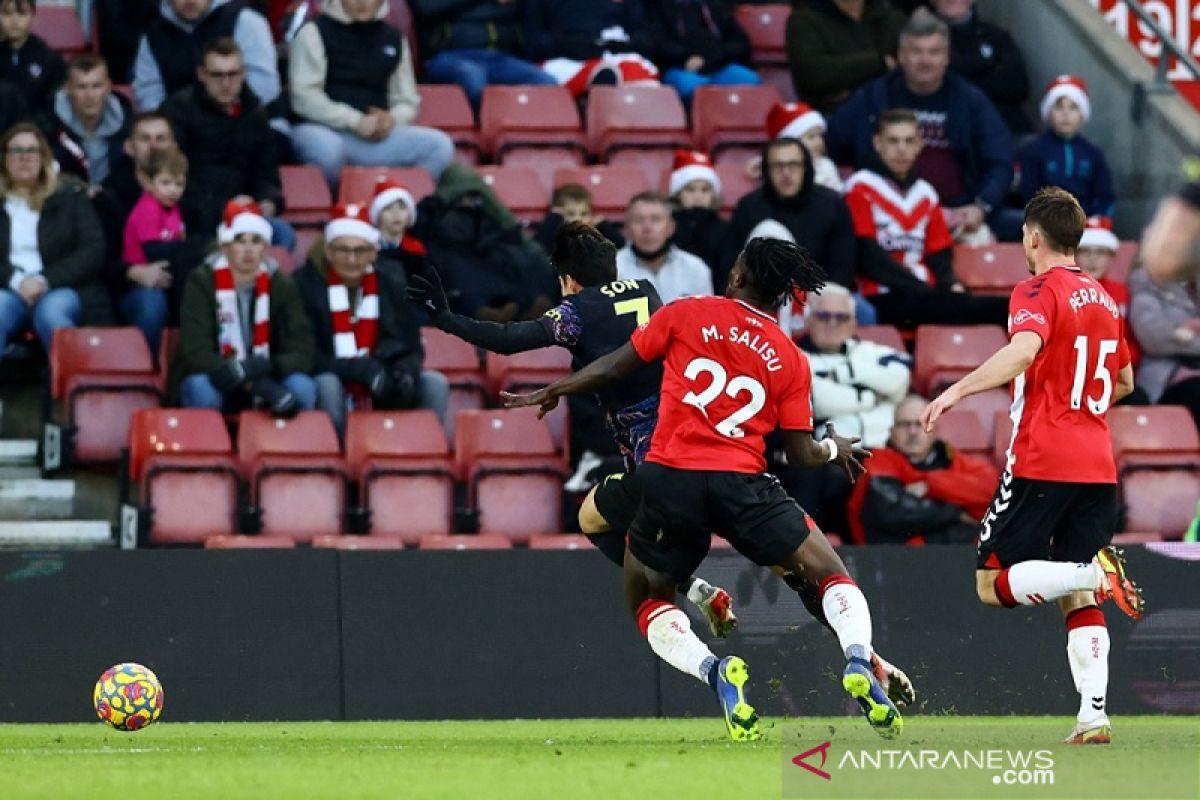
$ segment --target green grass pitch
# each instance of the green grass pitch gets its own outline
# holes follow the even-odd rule
[[[861,719],[839,718],[767,721],[762,743],[736,745],[726,740],[720,719],[571,720],[475,722],[241,723],[193,724],[162,722],[138,733],[119,733],[100,724],[0,725],[0,798],[129,798],[220,799],[387,798],[529,800],[569,798],[576,800],[646,797],[759,799],[781,797],[784,756],[796,725],[808,731],[866,725]],[[1030,741],[1030,726],[1064,735],[1070,728],[1071,719],[911,716],[902,739],[886,743],[870,733],[871,741],[883,747],[1029,748],[1043,743]],[[1088,748],[1087,758],[1111,760],[1112,755],[1131,759],[1142,776],[1139,798],[1166,797],[1168,788],[1155,783],[1161,760],[1179,758],[1178,737],[1192,738],[1200,723],[1196,717],[1117,717],[1117,741],[1110,748]],[[1189,758],[1194,769],[1198,758],[1193,746]],[[889,796],[884,782],[876,797]]]

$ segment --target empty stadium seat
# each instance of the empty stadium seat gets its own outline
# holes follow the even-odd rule
[[[566,377],[571,371],[572,355],[567,349],[558,347],[549,347],[506,356],[493,353],[486,353],[486,374],[491,392],[496,395],[501,391],[520,393],[534,390]],[[568,403],[561,403],[544,418],[549,426],[556,446],[561,453],[567,453],[567,439],[569,432]]]
[[[356,203],[369,204],[373,196],[377,181],[381,178],[386,178],[396,181],[410,192],[415,202],[419,203],[424,198],[434,192],[434,183],[428,172],[421,168],[415,167],[347,166],[342,168],[339,178],[337,198],[338,203]]]
[[[450,385],[450,392],[447,416],[447,435],[453,437],[457,413],[462,410],[482,408],[488,395],[483,367],[478,350],[472,345],[450,334],[433,327],[422,327],[421,332],[422,342],[425,353],[424,368],[437,371],[446,377]]]
[[[856,327],[856,337],[863,341],[867,341],[890,347],[902,353],[906,352],[905,342],[898,328],[890,325],[861,325]]]
[[[39,4],[35,12],[30,31],[44,40],[48,46],[66,57],[84,53],[90,49],[90,45],[78,14],[73,6]]]
[[[236,532],[239,482],[232,444],[222,414],[214,409],[143,409],[133,413],[129,436],[129,480],[136,491],[136,523],[137,529],[129,534],[153,544],[198,544],[215,535],[231,535]],[[127,524],[122,514],[122,528]]]
[[[510,210],[516,218],[524,224],[530,225],[539,223],[547,214],[550,197],[549,192],[538,173],[530,167],[521,166],[499,165],[501,166],[481,166],[476,170],[506,208]]]
[[[515,147],[507,151],[502,159],[502,165],[529,169],[538,177],[548,198],[553,187],[555,174],[558,170],[582,167],[586,161],[585,154],[580,149],[560,147],[545,147],[537,148]]]
[[[495,534],[480,534],[478,535],[450,535],[428,536],[421,539],[419,545],[420,550],[506,550],[512,548],[512,541],[503,536]]]
[[[1200,473],[1191,469],[1139,470],[1124,476],[1120,484],[1120,491],[1125,512],[1125,531],[1160,531],[1167,540],[1180,539],[1194,517],[1200,494]]]
[[[277,419],[259,411],[245,411],[240,415],[237,442],[239,464],[250,488],[250,503],[259,515],[261,534],[265,536],[289,536],[306,542],[319,535],[333,535],[343,532],[347,485],[345,466],[340,454],[337,436],[329,416],[322,411],[303,411],[291,420]]]
[[[993,442],[993,438],[995,430],[995,421],[997,412],[1007,414],[1011,406],[1011,400],[1009,392],[1004,389],[996,389],[979,393],[962,399],[955,405],[955,410],[962,411],[969,411],[975,414],[984,430],[989,442]]]
[[[643,171],[635,167],[595,165],[587,167],[560,169],[554,173],[554,187],[570,184],[581,184],[592,194],[594,214],[614,220],[623,219],[629,199],[637,193],[650,190],[654,184],[647,179]]]
[[[534,550],[592,550],[596,549],[587,536],[580,534],[543,534],[529,537],[528,548]]]
[[[992,451],[992,440],[974,412],[956,408],[948,411],[940,417],[937,423],[937,436],[964,454],[978,456],[989,456]]]
[[[402,550],[406,548],[406,541],[400,537],[384,536],[321,536],[313,539],[311,543],[311,547],[354,551],[358,550],[387,551]]]
[[[798,100],[798,96],[796,92],[790,67],[785,64],[761,64],[756,67],[756,72],[763,83],[775,87],[780,94],[783,102],[794,102]]]
[[[160,404],[159,380],[145,338],[136,327],[81,327],[60,329],[55,332],[50,353],[51,397],[61,404],[61,423],[49,420],[44,427],[43,467],[53,471],[68,462],[108,462],[117,460],[128,439],[130,418],[136,409],[156,407]]]
[[[787,64],[786,39],[786,24],[792,8],[786,4],[738,4],[734,9],[735,18],[750,40],[752,61],[755,66]]]
[[[669,173],[673,166],[675,149],[666,148],[624,148],[612,153],[609,157],[607,162],[610,166],[629,167],[636,168],[642,172],[648,184],[653,185],[657,184],[664,173]]]
[[[587,148],[576,103],[566,88],[559,86],[493,86],[484,88],[480,112],[480,128],[485,145],[495,156],[497,163],[507,163],[505,157],[510,150],[517,147],[528,148],[556,147],[578,151],[582,157]]]
[[[992,438],[993,446],[993,461],[1001,470],[1005,467],[1008,449],[1012,438],[1013,426],[1010,414],[1006,411],[996,411],[994,415],[993,434]]]
[[[295,540],[285,536],[220,535],[208,538],[204,543],[205,548],[210,549],[290,549],[296,546]]]
[[[1107,419],[1119,468],[1123,471],[1141,466],[1171,465],[1200,467],[1200,438],[1191,415],[1184,406],[1116,406],[1110,409]]]
[[[284,205],[281,217],[295,226],[319,226],[328,221],[333,203],[328,183],[320,169],[313,165],[281,165],[279,169]],[[298,253],[306,252],[298,249]]]
[[[915,365],[913,380],[914,388],[931,396],[971,371],[1007,343],[1007,338],[1003,329],[998,326],[947,326],[921,325],[916,330]]]
[[[460,476],[467,485],[469,505],[478,516],[480,533],[499,533],[521,542],[534,534],[561,531],[563,466],[547,423],[537,418],[534,408],[509,410],[459,412],[455,436],[455,454]]]
[[[746,175],[745,163],[716,163],[715,168],[722,184],[720,213],[722,217],[728,219],[739,201],[746,195],[760,187],[760,183]]]
[[[447,440],[437,416],[428,410],[356,412],[349,415],[346,433],[346,461],[351,474],[359,485],[359,504],[369,515],[369,537],[398,537],[412,544],[425,535],[451,533],[453,524],[455,472]]]
[[[769,109],[780,100],[780,94],[774,86],[710,86],[699,86],[693,95],[692,116],[694,138],[697,148],[709,154],[715,161],[726,150],[732,147],[761,147],[767,138],[765,122]]]
[[[683,106],[675,89],[668,86],[638,86],[634,87],[596,86],[589,91],[586,124],[589,144],[593,153],[602,160],[610,160],[615,151],[626,148],[642,149],[659,148],[670,150],[681,147],[692,148],[692,141]]]
[[[953,253],[954,272],[960,281],[972,292],[983,294],[1008,295],[1019,282],[1031,277],[1021,243],[995,243],[977,247],[962,245],[955,246]]]
[[[455,143],[457,163],[473,166],[479,163],[482,150],[481,138],[476,128],[474,115],[465,92],[458,84],[425,84],[417,87],[422,101],[414,124],[438,129],[447,134]]]

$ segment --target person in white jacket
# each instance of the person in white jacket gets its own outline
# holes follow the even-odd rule
[[[332,187],[337,184],[343,165],[423,167],[436,180],[453,159],[453,140],[437,129],[413,125],[420,105],[411,56],[406,40],[396,28],[387,23],[388,0],[325,0],[320,16],[301,27],[289,49],[289,88],[293,111],[301,121],[293,127],[292,141],[298,157],[321,168]]]

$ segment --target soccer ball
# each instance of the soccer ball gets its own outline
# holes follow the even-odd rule
[[[155,674],[144,666],[134,663],[123,663],[114,666],[105,671],[96,683],[93,694],[94,707],[99,718],[114,729],[125,731],[135,731],[150,725],[160,716],[163,706],[163,689]]]

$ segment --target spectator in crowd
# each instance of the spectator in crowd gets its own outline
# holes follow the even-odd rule
[[[379,234],[368,219],[368,207],[354,204],[337,207],[324,232],[324,264],[310,260],[294,276],[314,337],[314,367],[317,408],[329,413],[340,436],[344,431],[348,411],[354,408],[405,409],[418,407],[432,409],[445,422],[450,385],[439,372],[422,370],[423,352],[417,315],[404,296],[407,284],[404,272],[396,264],[377,260]]]
[[[1085,83],[1076,75],[1060,75],[1049,84],[1040,104],[1041,116],[1047,127],[1042,134],[1021,149],[1019,194],[1022,202],[1026,204],[1041,187],[1052,185],[1066,189],[1076,197],[1089,218],[1111,218],[1115,201],[1110,172],[1103,151],[1081,135],[1080,131],[1090,116],[1091,106]]]
[[[313,364],[313,341],[311,328],[293,280],[281,272],[270,273],[264,256],[271,237],[271,226],[254,205],[229,202],[217,234],[221,249],[215,260],[194,269],[188,277],[182,301],[179,349],[172,369],[181,405],[234,411],[258,406],[281,418],[315,406],[315,386],[310,374]]]
[[[993,103],[1012,133],[1017,134],[1030,132],[1029,120],[1021,108],[1029,94],[1029,82],[1023,57],[1012,36],[1005,29],[981,19],[975,8],[975,0],[932,0],[932,6],[937,15],[950,26],[950,68],[981,89]]]
[[[619,249],[624,246],[625,240],[618,226],[594,214],[592,195],[586,187],[580,184],[565,184],[555,188],[551,197],[549,212],[537,228],[535,238],[547,253],[552,250],[556,234],[560,226],[567,222],[580,221],[595,228]]]
[[[839,193],[843,192],[843,182],[833,161],[828,157],[825,136],[827,125],[824,116],[803,102],[776,103],[769,111],[766,121],[767,139],[792,138],[799,140],[806,148],[814,163],[814,182]],[[756,178],[761,177],[761,158],[756,158],[751,172],[757,171]]]
[[[5,80],[0,80],[0,131],[6,131],[14,125],[34,119],[34,115],[30,113],[23,94],[13,83]]]
[[[1129,322],[1142,351],[1142,358],[1136,373],[1136,384],[1154,403],[1186,406],[1200,426],[1200,290],[1194,276],[1168,276],[1158,278],[1143,270],[1135,270],[1129,278],[1131,301]]]
[[[479,108],[484,88],[489,84],[510,85],[554,85],[558,81],[534,64],[519,58],[522,52],[522,26],[519,3],[509,0],[412,0],[411,4],[420,34],[426,81],[433,83],[456,83],[463,88],[473,106]]]
[[[36,0],[3,0],[0,4],[0,79],[10,82],[20,90],[28,108],[37,112],[51,111],[55,93],[64,82],[66,67],[63,58],[36,35],[30,32],[36,9]]]
[[[896,65],[897,39],[906,18],[904,14],[892,7],[887,0],[795,0],[786,31],[787,54],[798,97],[825,114],[832,113],[855,89],[893,69]]]
[[[107,177],[115,162],[120,159],[132,112],[124,97],[112,91],[112,85],[105,62],[97,56],[85,54],[76,57],[68,64],[66,85],[56,93],[53,110],[45,116],[43,127],[59,166],[63,171],[74,175],[94,187],[99,187]]]
[[[832,282],[848,288],[855,287],[855,241],[849,213],[843,200],[836,192],[815,183],[815,170],[811,156],[800,140],[784,137],[770,140],[763,150],[764,179],[761,187],[743,197],[735,208],[731,222],[730,253],[724,260],[723,266],[731,266],[753,230],[765,220],[774,220],[788,229],[797,244],[806,247],[823,267]],[[716,285],[724,285],[728,273],[714,276]]]
[[[920,420],[921,413],[928,400],[911,394],[896,407],[894,423],[887,446],[873,451],[870,470],[856,482],[850,499],[849,520],[852,540],[860,544],[970,543],[976,539],[980,522],[990,503],[999,477],[998,470],[986,460],[956,452],[952,446],[937,438],[937,431],[926,433]]]
[[[46,140],[34,125],[20,122],[0,137],[0,150],[3,154],[0,185],[4,198],[0,219],[0,347],[8,345],[16,334],[32,325],[47,353],[56,329],[86,324],[106,324],[111,321],[108,299],[100,282],[104,253],[103,233],[85,188],[76,179],[58,174]]]
[[[684,296],[713,295],[713,275],[703,260],[672,243],[675,226],[668,198],[656,192],[642,192],[630,199],[626,215],[626,231],[630,240],[618,251],[616,259],[618,279],[646,279],[653,284],[664,304]]]
[[[100,54],[109,65],[111,75],[116,83],[131,84],[133,79],[133,67],[140,40],[152,23],[160,17],[161,0],[95,0],[93,11]]]
[[[119,299],[120,316],[135,323],[145,336],[151,353],[157,353],[161,333],[168,320],[167,292],[172,282],[172,275],[165,264],[157,263],[167,254],[163,249],[186,239],[183,220],[178,204],[187,184],[188,158],[177,149],[152,151],[146,165],[148,184],[128,216],[123,235],[122,262],[131,265],[150,265],[154,278],[147,286],[137,285]]]
[[[910,329],[920,324],[971,324],[979,322],[1005,324],[1009,310],[1006,297],[971,297],[957,279],[953,269],[954,241],[947,227],[936,190],[929,183],[914,175],[913,169],[923,148],[917,117],[911,110],[894,108],[883,111],[877,119],[877,132],[873,139],[876,157],[846,181],[846,198],[858,243],[859,289],[877,311],[880,322]]]
[[[254,201],[272,226],[273,242],[290,250],[295,244],[295,233],[289,224],[277,216],[282,207],[282,191],[274,138],[266,112],[246,83],[243,55],[233,38],[221,37],[204,44],[197,72],[197,82],[173,94],[161,107],[170,122],[178,145],[190,161],[189,184],[185,202],[187,223],[193,230],[206,231],[216,228],[226,201],[236,199],[243,205]]]
[[[454,142],[442,131],[410,124],[417,116],[420,100],[415,81],[412,58],[406,41],[397,29],[386,22],[387,0],[327,0],[319,16],[301,28],[289,51],[289,79],[292,107],[301,122],[293,127],[292,141],[298,157],[321,168],[330,184],[336,186],[343,165],[420,166],[437,179],[453,158]]]
[[[730,226],[718,214],[721,204],[721,182],[710,159],[701,152],[677,149],[669,183],[670,199],[674,205],[673,218],[675,226],[673,244],[705,261],[712,275],[720,273],[727,248]],[[715,287],[723,290],[724,286]]]
[[[434,195],[424,198],[418,205],[414,234],[427,246],[430,262],[438,268],[453,309],[465,315],[496,322],[535,318],[552,306],[558,293],[557,280],[540,247],[526,241],[520,226],[481,177],[468,167],[453,164],[444,172]]]
[[[731,4],[723,0],[645,0],[647,14],[658,44],[654,60],[663,72],[663,81],[675,88],[683,101],[688,104],[696,88],[703,85],[756,85],[762,81],[750,66],[750,44],[748,38],[733,17]]]
[[[1098,282],[1115,301],[1124,321],[1124,334],[1131,356],[1131,362],[1136,369],[1140,360],[1140,347],[1129,326],[1130,290],[1126,283],[1109,275],[1109,271],[1120,245],[1116,236],[1107,225],[1098,220],[1090,220],[1075,251],[1076,264],[1086,273]],[[1136,389],[1119,403],[1135,405],[1148,403],[1140,388]]]
[[[657,84],[660,76],[652,60],[655,53],[654,33],[646,15],[643,0],[524,0],[524,31],[528,55],[576,96],[583,94],[592,84]]]
[[[387,178],[380,178],[376,184],[369,208],[369,221],[378,230],[380,237],[378,263],[389,262],[399,266],[406,278],[416,274],[427,274],[427,252],[425,246],[411,231],[417,217],[417,206],[411,193],[397,182]]]
[[[873,154],[872,141],[879,114],[887,108],[910,108],[918,115],[924,145],[914,172],[933,186],[948,212],[947,221],[957,239],[977,244],[992,239],[987,226],[989,218],[999,214],[1012,180],[1013,152],[1011,138],[1001,117],[985,95],[963,78],[949,71],[949,26],[927,11],[920,8],[900,33],[899,69],[861,87],[831,118],[828,136],[831,157],[839,163],[865,164]]]
[[[1165,281],[1189,271],[1195,273],[1200,259],[1200,180],[1193,180],[1175,194],[1164,199],[1160,204],[1143,237],[1140,254],[1144,267],[1156,281]]]
[[[276,52],[269,24],[261,13],[236,0],[163,0],[160,17],[149,24],[139,43],[134,66],[133,89],[138,107],[145,110],[158,108],[168,97],[195,82],[203,46],[215,38],[232,37],[244,54],[247,83],[262,105],[269,106],[281,96],[281,84],[276,62]]]

